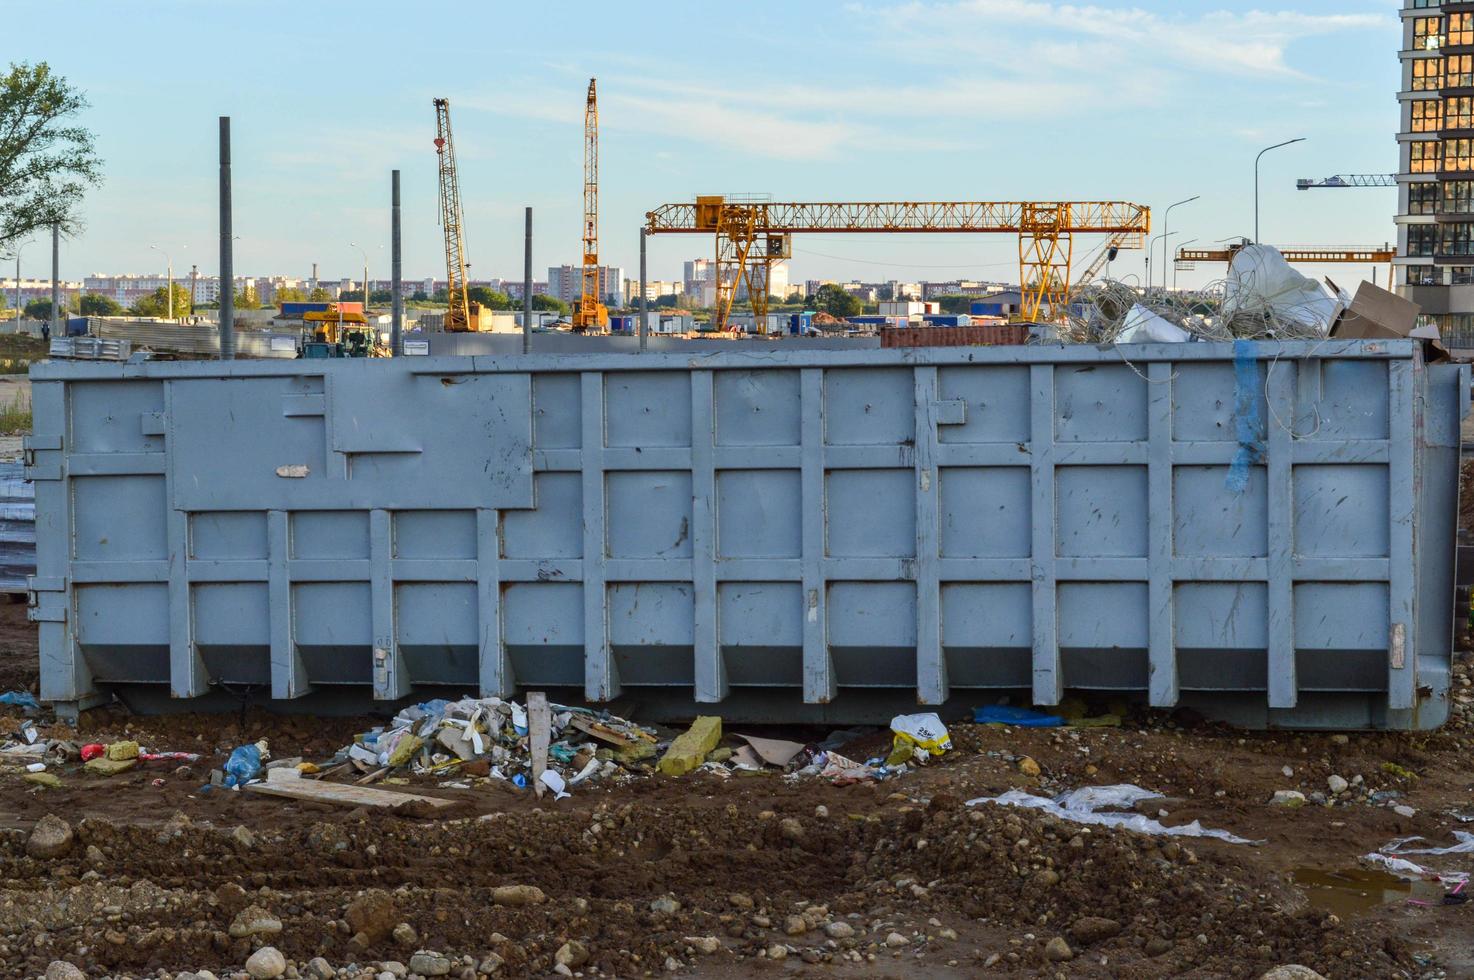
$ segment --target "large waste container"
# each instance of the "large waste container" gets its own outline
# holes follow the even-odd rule
[[[752,352],[478,356],[354,360],[40,364],[33,369],[35,430],[27,452],[36,490],[38,565],[31,596],[41,633],[42,697],[70,709],[115,692],[138,710],[226,708],[252,697],[284,710],[338,711],[438,692],[497,694],[538,687],[563,700],[639,700],[647,718],[714,710],[732,718],[837,721],[882,717],[918,702],[960,708],[1002,697],[1054,705],[1069,691],[1135,692],[1155,706],[1187,705],[1250,725],[1433,728],[1447,716],[1459,422],[1468,404],[1468,368],[1424,363],[1415,341],[1321,342],[815,351],[782,345]]]

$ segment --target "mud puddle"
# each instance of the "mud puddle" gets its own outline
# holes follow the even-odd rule
[[[1296,868],[1293,872],[1293,882],[1305,892],[1311,906],[1331,912],[1344,918],[1366,913],[1382,905],[1397,904],[1411,901],[1436,905],[1441,904],[1445,890],[1439,882],[1408,881],[1382,871],[1354,867],[1341,869]]]

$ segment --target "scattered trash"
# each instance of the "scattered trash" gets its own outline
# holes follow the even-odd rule
[[[1158,821],[1136,813],[1099,812],[1130,807],[1142,800],[1161,798],[1160,794],[1129,784],[1085,787],[1068,792],[1054,799],[1037,796],[1018,790],[1011,790],[999,796],[979,798],[968,801],[969,806],[990,804],[1040,809],[1060,819],[1076,823],[1114,827],[1156,836],[1207,837],[1232,843],[1249,844],[1263,843],[1239,837],[1226,831],[1203,828],[1198,821],[1174,827],[1164,826]]]
[[[896,749],[904,745],[913,746],[907,756],[914,756],[923,762],[928,757],[939,757],[952,748],[949,732],[936,712],[896,716],[891,723],[891,730],[894,734],[894,745]]]
[[[29,692],[21,690],[0,693],[0,705],[5,705],[40,710],[40,705],[35,696]]]
[[[80,759],[85,762],[107,755],[107,746],[99,743],[89,743],[84,745],[80,749]]]
[[[717,716],[698,716],[688,730],[673,740],[657,766],[661,772],[670,776],[681,776],[699,767],[705,759],[706,755],[716,748],[722,737],[721,717]]]
[[[257,778],[261,771],[263,759],[267,756],[267,742],[263,740],[257,743],[240,746],[233,750],[224,766],[225,778],[224,784],[228,789],[241,786]]]

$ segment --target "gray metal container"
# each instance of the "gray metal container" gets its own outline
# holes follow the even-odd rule
[[[42,698],[72,707],[113,691],[139,709],[227,707],[248,693],[298,711],[347,711],[438,690],[502,695],[533,686],[572,700],[638,699],[647,718],[713,710],[733,719],[876,719],[921,702],[953,711],[1012,694],[1048,706],[1072,690],[1136,692],[1157,707],[1185,705],[1251,725],[1434,728],[1448,712],[1458,425],[1468,406],[1468,367],[1423,364],[1415,342],[1321,342],[886,350],[703,347],[700,352],[551,354],[273,362],[48,363],[33,368],[35,432],[28,446],[38,508],[34,616],[41,624]]]

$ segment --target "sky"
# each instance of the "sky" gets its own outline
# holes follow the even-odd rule
[[[165,271],[154,244],[172,253],[175,273],[218,271],[217,116],[232,117],[236,274],[309,276],[314,261],[325,279],[362,275],[358,244],[368,247],[371,278],[388,278],[390,170],[402,170],[405,277],[445,276],[437,206],[433,97],[450,97],[472,278],[522,278],[523,207],[534,208],[534,272],[580,260],[583,110],[588,78],[599,78],[601,258],[637,277],[639,230],[646,210],[706,193],[762,193],[776,200],[1125,200],[1153,206],[1155,234],[1167,204],[1198,195],[1169,217],[1174,245],[1253,235],[1253,157],[1264,145],[1302,136],[1307,141],[1265,155],[1261,172],[1261,240],[1278,245],[1369,246],[1395,240],[1393,189],[1295,191],[1294,178],[1396,171],[1398,0],[1264,0],[1256,7],[1220,0],[1147,0],[1070,4],[1029,0],[749,0],[729,6],[683,2],[440,2],[224,0],[0,0],[4,60],[45,61],[85,92],[107,180],[87,197],[84,232],[62,246],[61,275]],[[789,279],[1016,279],[1018,246],[1012,236],[828,235],[796,237]],[[708,236],[658,236],[649,243],[649,278],[680,278],[681,261],[713,252]],[[24,250],[22,275],[49,275],[49,249],[39,241]],[[1143,252],[1125,252],[1111,270],[1116,277],[1141,276]],[[1179,272],[1183,286],[1222,277],[1222,267]],[[1348,282],[1371,275],[1370,267],[1320,268]],[[1079,238],[1076,267],[1098,240]]]

